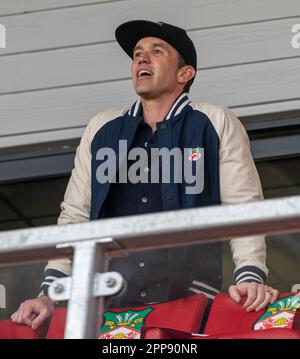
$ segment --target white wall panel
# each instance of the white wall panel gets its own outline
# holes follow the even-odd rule
[[[114,31],[117,25],[125,21],[140,18],[144,18],[157,21],[159,20],[173,23],[188,29],[197,29],[235,24],[288,17],[295,17],[300,16],[300,0],[289,0],[285,1],[279,0],[214,0],[163,0],[128,0],[106,3],[90,6],[61,9],[0,18],[2,23],[7,27],[8,45],[6,50],[0,54],[31,51],[84,44],[95,43],[114,40]]]
[[[68,138],[79,136],[90,117],[104,108],[124,106],[136,98],[130,82],[130,61],[114,41],[114,31],[117,25],[126,20],[141,18],[166,21],[187,28],[198,50],[199,69],[192,94],[196,100],[224,104],[233,108],[238,115],[251,115],[300,109],[300,74],[300,49],[294,49],[291,45],[292,34],[291,29],[295,23],[300,23],[300,0],[164,0],[113,0],[109,1],[77,0],[0,0],[0,23],[7,27],[7,49],[0,49],[0,147],[11,146]]]
[[[54,9],[66,7],[80,6],[111,2],[120,1],[126,1],[124,0],[1,0],[0,5],[0,16],[26,13],[36,11],[41,11]]]
[[[0,94],[46,88],[116,80],[130,76],[130,65],[129,58],[125,55],[116,42],[75,48],[71,48],[42,52],[0,57]],[[220,28],[205,30],[192,31],[190,34],[196,46],[199,58],[198,63],[200,69],[224,66],[293,57],[298,53],[291,45],[291,20],[280,20],[266,23],[259,23]],[[294,19],[300,23],[300,18]]]
[[[1,119],[0,124],[0,147],[13,145],[12,136],[17,144],[20,139],[19,135],[25,135],[28,144],[28,134],[32,134],[31,139],[35,143],[35,134],[44,131],[44,141],[49,135],[48,131],[63,131],[74,128],[77,136],[79,127],[85,126],[91,117],[98,112],[107,108],[116,108],[125,106],[135,100],[135,96],[130,80],[120,81],[73,87],[0,96]],[[251,115],[255,105],[264,106],[269,105],[269,111],[272,112],[272,102],[277,110],[279,102],[291,101],[292,106],[300,99],[300,58],[237,66],[203,71],[198,74],[191,94],[191,98],[200,102],[209,102],[222,104],[234,108],[237,112],[241,109],[244,115]],[[68,138],[72,137],[69,131]],[[256,109],[256,114],[260,113]]]

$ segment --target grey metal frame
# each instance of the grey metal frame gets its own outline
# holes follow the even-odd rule
[[[65,176],[69,175],[74,165],[74,160],[76,148],[75,146],[68,146],[65,148],[62,147],[58,148],[28,152],[16,154],[4,155],[0,156],[0,183],[9,183],[42,178]]]
[[[52,258],[65,256],[74,257],[72,278],[69,284],[68,294],[69,302],[65,338],[95,338],[97,329],[100,324],[96,321],[103,316],[103,296],[113,294],[120,290],[123,284],[122,277],[115,273],[107,273],[103,276],[109,256],[118,256],[132,251],[191,245],[193,244],[227,240],[248,235],[275,234],[300,231],[300,196],[294,196],[255,202],[207,207],[101,220],[91,222],[9,231],[0,233],[0,266],[45,258]],[[51,288],[53,298],[58,300],[65,283],[56,281]]]

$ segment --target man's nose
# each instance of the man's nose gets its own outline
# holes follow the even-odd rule
[[[139,60],[139,64],[145,63],[149,63],[150,62],[150,58],[148,53],[144,53],[140,59]]]

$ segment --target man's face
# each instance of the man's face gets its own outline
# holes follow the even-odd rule
[[[182,87],[182,84],[178,83],[177,78],[179,67],[179,55],[176,49],[163,40],[153,37],[142,38],[136,45],[133,54],[133,60],[131,68],[133,85],[137,94],[142,97],[148,99],[156,98],[167,93],[173,93]]]

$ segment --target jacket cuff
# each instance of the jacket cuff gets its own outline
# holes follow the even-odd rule
[[[48,290],[51,283],[55,280],[59,278],[65,277],[68,276],[64,273],[60,271],[53,269],[47,269],[45,272],[45,277],[43,282],[42,282],[39,295],[38,295],[39,297],[43,295],[48,295]]]
[[[267,276],[265,272],[259,268],[255,266],[245,266],[238,269],[234,272],[234,276],[236,285],[237,285],[243,282],[254,282],[263,284],[266,280]]]

